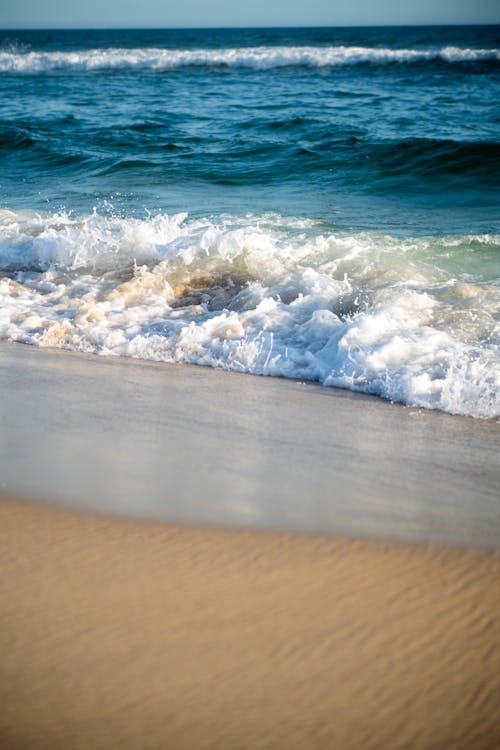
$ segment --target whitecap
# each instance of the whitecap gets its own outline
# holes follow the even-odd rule
[[[152,216],[144,220],[117,216],[52,214],[0,211],[0,339],[32,344],[171,362],[188,362],[255,374],[300,378],[374,394],[401,403],[479,417],[500,417],[500,279],[493,275],[491,259],[500,250],[500,237],[492,235],[399,238],[374,232],[346,233],[308,218],[290,218],[273,214],[190,218],[185,214]]]

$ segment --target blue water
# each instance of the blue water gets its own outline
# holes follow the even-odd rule
[[[484,417],[498,414],[498,296],[500,124],[500,27],[455,27],[204,30],[36,31],[0,32],[0,210],[0,272],[36,295],[20,313],[9,290],[4,301],[3,338],[140,357],[197,362],[252,372],[303,377],[375,393],[399,401]],[[157,276],[162,272],[177,302],[151,316],[159,299],[153,295],[128,319],[115,320],[110,311],[102,311],[112,338],[82,329],[69,302],[63,316],[73,333],[42,339],[54,321],[40,311],[51,306],[47,284],[79,283],[91,273],[86,289],[100,305],[112,271],[120,283],[137,279],[138,266]],[[409,310],[416,329],[404,322],[392,335],[385,321],[372,322],[381,335],[347,346],[345,336],[383,308],[390,317]],[[202,328],[221,315],[239,320],[226,349]],[[263,301],[279,299],[285,317],[268,315],[252,328],[242,318]],[[183,326],[200,334],[193,351],[178,339]],[[396,349],[400,348],[373,365],[374,354],[389,342]],[[290,307],[301,297],[309,300],[309,316]],[[303,280],[318,273],[316,293]],[[336,318],[317,327],[322,311]],[[432,315],[417,317],[431,298]],[[451,339],[426,340],[429,331]],[[245,347],[263,349],[253,360]],[[357,350],[368,347],[356,365]],[[440,381],[452,393],[443,397]],[[248,296],[260,284],[258,297]],[[421,295],[410,304],[408,294]],[[309,333],[297,328],[310,323]]]

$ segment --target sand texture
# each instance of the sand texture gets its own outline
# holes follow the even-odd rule
[[[330,537],[191,528],[83,515],[5,501],[0,504],[0,707],[0,746],[5,750],[121,749],[290,748],[388,749],[399,748],[438,750],[496,748],[500,746],[500,554],[434,546],[416,546]]]

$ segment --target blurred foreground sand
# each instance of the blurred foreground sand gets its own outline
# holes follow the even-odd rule
[[[5,750],[105,748],[137,749],[270,748],[444,748],[495,748],[500,746],[500,553],[315,536],[204,529],[104,518],[3,501],[0,505],[0,706],[0,746]]]

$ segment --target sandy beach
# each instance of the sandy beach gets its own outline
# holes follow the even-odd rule
[[[410,748],[415,749],[496,748],[500,740],[500,573],[498,492],[498,423],[408,409],[364,396],[292,381],[248,377],[206,369],[95,357],[5,344],[0,347],[1,424],[0,581],[0,746],[9,750],[250,748]]]
[[[21,497],[51,500],[89,510],[177,522],[354,535],[500,548],[500,426],[497,422],[402,407],[374,397],[287,379],[246,376],[211,368],[140,361],[0,343],[0,491]]]
[[[1,604],[0,654],[0,745],[7,750],[86,748],[419,748],[497,748],[500,737],[500,554],[319,536],[201,529],[98,517],[3,501],[0,506]]]

